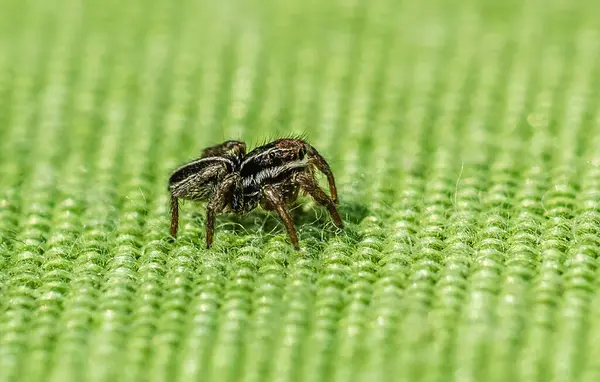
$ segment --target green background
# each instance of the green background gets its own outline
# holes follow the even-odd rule
[[[600,5],[593,1],[401,1],[397,0],[217,1],[0,1],[0,381],[518,381],[600,381],[600,278],[597,257],[600,251],[600,63]],[[231,138],[244,139],[250,147],[289,134],[303,134],[328,159],[336,175],[346,230],[337,233],[325,211],[306,198],[294,212],[303,251],[295,253],[277,217],[258,210],[242,218],[219,216],[214,249],[204,250],[204,206],[184,202],[178,240],[170,244],[167,181],[171,169],[197,156],[203,147]]]

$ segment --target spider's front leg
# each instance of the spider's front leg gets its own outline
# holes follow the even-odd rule
[[[300,249],[297,235],[292,218],[289,213],[284,199],[280,193],[271,185],[267,185],[262,189],[262,193],[266,202],[264,206],[266,210],[274,210],[278,213],[286,228],[292,244],[296,250]]]
[[[206,212],[206,248],[210,248],[212,245],[214,233],[214,227],[217,213],[223,211],[232,198],[233,193],[239,189],[241,181],[238,173],[234,173],[226,176],[217,186],[213,194],[207,203]]]
[[[313,147],[307,144],[308,148],[308,154],[311,159],[313,163],[322,173],[326,175],[328,182],[331,195],[330,199],[334,204],[338,204],[338,199],[337,190],[333,173],[329,165],[322,155]],[[318,185],[316,187],[320,189]],[[329,199],[329,197],[326,198]]]
[[[335,225],[339,228],[343,228],[344,225],[335,205],[335,203],[323,190],[311,174],[307,173],[301,173],[296,176],[296,181],[302,190],[308,194],[318,203],[327,208]]]

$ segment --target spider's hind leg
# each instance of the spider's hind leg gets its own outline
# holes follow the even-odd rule
[[[178,198],[172,194],[171,195],[171,223],[170,232],[171,236],[175,238],[177,235],[178,228],[179,212],[179,207]]]
[[[229,175],[222,180],[222,182],[218,184],[207,205],[206,210],[206,248],[210,248],[212,245],[214,234],[214,227],[217,213],[222,212],[230,201],[232,200],[234,192],[238,191],[240,179],[238,174],[234,173]]]

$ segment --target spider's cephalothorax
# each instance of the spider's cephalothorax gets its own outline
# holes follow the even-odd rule
[[[336,209],[337,193],[333,174],[324,158],[310,145],[303,140],[290,138],[277,140],[256,148],[245,155],[245,144],[238,141],[229,141],[205,149],[201,158],[191,162],[175,170],[170,179],[172,214],[171,234],[175,236],[177,232],[178,210],[178,198],[207,201],[206,246],[211,247],[213,237],[215,214],[220,212],[247,213],[259,205],[266,210],[275,210],[285,225],[293,245],[298,250],[299,244],[295,228],[286,206],[296,200],[300,191],[311,196],[314,200],[328,209],[334,223],[338,228],[343,228],[343,223]],[[322,190],[315,178],[315,168],[321,171],[327,176],[331,197]]]

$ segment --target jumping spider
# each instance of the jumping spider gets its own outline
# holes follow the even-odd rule
[[[337,192],[333,174],[328,164],[315,148],[302,139],[285,138],[277,140],[254,149],[246,155],[246,146],[244,142],[230,140],[203,150],[201,157],[174,170],[169,180],[169,189],[171,196],[171,235],[176,238],[178,227],[178,218],[179,200],[207,201],[206,214],[206,248],[212,245],[216,213],[230,212],[243,215],[259,206],[268,211],[275,210],[283,222],[295,249],[299,249],[298,237],[287,206],[296,200],[300,191],[311,196],[315,201],[327,208],[335,225],[343,229],[343,223],[336,208],[337,200]],[[327,176],[331,197],[324,192],[315,179],[315,167]]]

